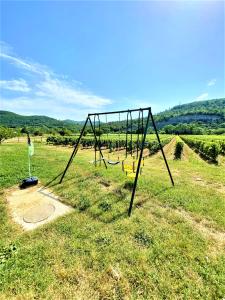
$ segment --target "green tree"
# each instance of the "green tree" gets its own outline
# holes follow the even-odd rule
[[[14,134],[12,129],[6,128],[4,127],[0,127],[0,144],[5,140],[14,136],[16,135]]]
[[[28,128],[27,127],[23,127],[21,130],[22,135],[23,134],[27,134],[28,132]]]

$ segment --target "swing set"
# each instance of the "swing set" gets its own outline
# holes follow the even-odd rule
[[[126,173],[127,177],[135,179],[134,180],[133,188],[128,212],[128,216],[130,216],[132,211],[133,203],[137,185],[138,177],[142,172],[142,167],[144,167],[144,156],[143,154],[146,143],[146,137],[150,119],[156,136],[172,185],[174,186],[174,182],[164,152],[159,136],[154,119],[152,114],[151,107],[146,108],[142,108],[130,110],[126,110],[88,114],[88,115],[81,131],[79,137],[60,180],[61,184],[67,171],[77,153],[81,139],[83,136],[88,122],[90,123],[90,127],[93,133],[95,141],[94,146],[94,161],[95,167],[103,161],[105,168],[108,168],[107,164],[114,166],[114,165],[122,164],[122,171]],[[107,160],[104,156],[101,141],[101,126],[100,117],[105,114],[105,124],[108,124],[107,116],[117,114],[119,115],[119,119],[118,124],[121,125],[120,115],[124,113],[126,114],[126,139],[124,147],[122,147],[120,138],[122,131],[120,128],[118,131],[118,138],[115,149],[118,153],[118,156],[116,160],[110,159],[110,153],[113,152],[110,143],[108,131],[107,132],[107,141],[106,148],[109,149]],[[133,124],[132,113],[138,113],[138,118],[136,135],[136,141],[134,144],[133,129],[134,131]],[[125,147],[125,158],[121,160],[120,153]],[[147,112],[147,117],[144,119],[144,112]],[[131,156],[132,162],[127,158]],[[97,153],[100,156],[97,158]]]

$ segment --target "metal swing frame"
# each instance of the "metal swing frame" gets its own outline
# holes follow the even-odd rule
[[[95,143],[95,158],[96,156],[96,149],[97,147],[100,154],[100,159],[103,160],[106,170],[107,166],[106,161],[101,150],[101,146],[97,138],[95,128],[92,123],[91,117],[98,118],[98,121],[100,115],[118,114],[125,113],[130,114],[130,117],[132,112],[138,112],[143,114],[144,110],[148,112],[146,123],[142,137],[140,153],[134,181],[129,208],[128,211],[128,216],[131,215],[137,184],[139,174],[142,160],[144,147],[148,128],[150,119],[152,123],[154,131],[156,135],[165,164],[172,184],[174,187],[174,183],[172,175],[161,143],[155,122],[152,114],[151,107],[146,107],[148,108],[143,108],[128,110],[115,111],[109,112],[93,113],[88,115],[81,131],[79,137],[71,155],[64,171],[62,175],[59,183],[62,183],[65,175],[73,160],[77,153],[79,147],[80,141],[84,133],[86,127],[89,122],[94,135]],[[126,156],[127,154],[127,146],[126,148]]]

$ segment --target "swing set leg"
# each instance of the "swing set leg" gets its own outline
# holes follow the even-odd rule
[[[89,119],[89,117],[87,117],[87,118],[81,132],[77,142],[72,153],[65,169],[63,173],[59,183],[61,184],[68,169],[73,160],[77,153],[80,141],[83,135],[84,131]]]
[[[157,138],[160,148],[165,164],[170,178],[172,184],[174,187],[174,183],[173,179],[168,163],[165,155],[164,152],[160,139],[158,133],[155,123],[152,113],[151,114],[151,119]]]
[[[142,158],[143,157],[143,153],[147,132],[150,116],[150,109],[148,113],[147,120],[144,135],[142,141],[140,154],[137,167],[136,174],[133,187],[130,203],[130,204],[129,208],[128,213],[129,218],[131,215],[133,204],[135,194],[137,185],[138,178],[140,170]]]
[[[148,126],[150,117],[154,128],[155,133],[157,137],[158,142],[160,146],[160,149],[162,153],[167,169],[172,185],[174,186],[174,183],[170,169],[166,159],[162,145],[160,140],[156,126],[154,120],[151,110],[150,108],[149,110],[146,125],[144,134],[142,142],[141,150],[140,155],[138,162],[135,179],[132,192],[130,204],[128,212],[128,216],[130,217],[131,215],[133,203],[137,185],[138,177],[140,169],[143,153]]]

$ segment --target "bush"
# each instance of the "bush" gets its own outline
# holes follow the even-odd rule
[[[177,141],[176,144],[174,154],[174,159],[181,159],[181,158],[183,151],[184,143],[181,141]]]
[[[88,208],[90,207],[90,203],[89,199],[85,198],[87,197],[82,197],[79,201],[78,205],[77,206],[78,210],[80,211],[84,211]]]
[[[12,137],[16,136],[13,130],[9,128],[1,127],[0,128],[0,144],[5,140]]]
[[[104,201],[100,203],[98,207],[103,211],[106,211],[111,210],[111,204],[106,201]]]
[[[134,182],[129,180],[125,182],[123,187],[125,187],[123,188],[131,191],[133,189],[134,183]]]
[[[217,158],[220,152],[220,145],[219,147],[218,143],[212,142],[206,142],[208,143],[204,143],[203,148],[203,153],[204,153],[208,156],[213,160],[216,161]]]
[[[134,238],[137,243],[143,246],[148,247],[152,244],[152,238],[146,233],[142,230],[143,231],[139,231],[135,233]]]
[[[149,154],[152,155],[156,153],[160,150],[160,146],[158,142],[159,141],[150,141],[152,142],[147,142],[147,146],[149,150]],[[161,143],[162,147],[163,147],[171,141],[171,138],[166,138],[162,140],[161,139]]]

